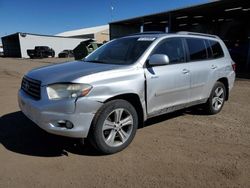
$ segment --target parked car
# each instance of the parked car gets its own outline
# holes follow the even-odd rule
[[[208,114],[216,114],[221,111],[225,101],[227,101],[235,79],[235,66],[223,41],[216,36],[196,33],[181,32],[174,34],[137,34],[108,42],[81,61],[64,63],[32,70],[24,76],[18,96],[19,105],[23,113],[46,131],[54,134],[78,138],[88,138],[93,146],[103,153],[108,154],[120,151],[128,146],[134,138],[137,128],[143,126],[144,121],[152,117],[196,105],[203,105],[204,111]]]
[[[55,51],[51,48],[50,48],[47,46],[35,46],[35,49],[29,49],[28,48],[27,53],[30,58],[42,58],[55,57]]]
[[[88,41],[84,41],[79,44],[73,51],[74,51],[74,54],[75,60],[80,60],[84,58],[89,54],[101,46],[103,44],[99,43],[93,42],[93,40],[86,40]]]
[[[58,57],[61,58],[65,58],[74,57],[74,55],[73,50],[64,50],[58,54]]]

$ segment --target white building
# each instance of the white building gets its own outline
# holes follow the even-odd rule
[[[56,35],[57,36],[69,37],[80,38],[89,38],[93,39],[97,42],[102,43],[109,40],[109,25],[101,25],[103,26],[98,26],[94,27],[86,28],[75,30],[63,32]]]
[[[55,36],[51,35],[45,35],[26,33],[20,33],[20,32],[6,36],[2,37],[2,41],[4,52],[5,57],[13,57],[28,58],[27,49],[33,49],[37,46],[47,46],[51,48],[55,51],[55,57],[57,57],[60,52],[66,49],[73,50],[77,46],[83,41],[87,40],[92,39],[97,42],[102,43],[109,40],[109,25],[104,25],[100,26],[69,31],[57,34]]]
[[[37,46],[47,46],[51,48],[55,51],[55,57],[57,57],[60,52],[66,49],[70,49],[72,50],[83,41],[87,40],[89,39],[78,38],[74,38],[55,36],[46,35],[42,35],[26,33],[16,33],[11,35],[10,35],[3,37],[2,36],[2,40],[4,51],[4,55],[7,57],[15,57],[28,58],[27,50],[30,49],[34,49],[36,45]]]

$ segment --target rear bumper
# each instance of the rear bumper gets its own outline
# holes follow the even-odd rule
[[[95,101],[91,101],[87,99],[80,100],[76,102],[73,100],[56,101],[42,100],[37,101],[33,99],[20,89],[18,95],[18,100],[19,106],[21,110],[24,114],[41,128],[50,133],[63,136],[79,138],[83,138],[87,137],[90,127],[93,118],[97,110],[101,107],[102,103],[97,102]],[[70,121],[74,126],[71,130],[64,127],[61,127],[58,121],[63,121]],[[85,108],[89,106],[92,108]]]

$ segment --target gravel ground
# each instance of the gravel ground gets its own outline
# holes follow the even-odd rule
[[[97,153],[87,144],[83,146],[79,145],[78,140],[51,135],[40,129],[20,112],[17,103],[17,91],[20,86],[22,75],[30,69],[62,61],[61,59],[46,59],[36,60],[22,59],[0,58],[0,113],[1,117],[0,124],[0,187],[70,187],[150,187],[250,187],[250,84],[250,80],[237,80],[234,87],[229,100],[219,115],[208,116],[194,110],[184,110],[152,119],[147,122],[146,127],[139,129],[135,138],[131,145],[123,151],[114,155],[102,156]]]

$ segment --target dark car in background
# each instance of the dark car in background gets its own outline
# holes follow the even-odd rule
[[[29,49],[28,48],[27,53],[30,58],[42,58],[55,57],[55,51],[51,48],[47,46],[35,46],[35,49]]]
[[[73,51],[74,53],[75,60],[80,60],[84,58],[89,54],[98,48],[102,45],[101,43],[97,43],[92,40],[82,41]]]
[[[73,50],[64,50],[58,54],[59,59],[60,58],[63,58],[74,57],[74,55]]]

